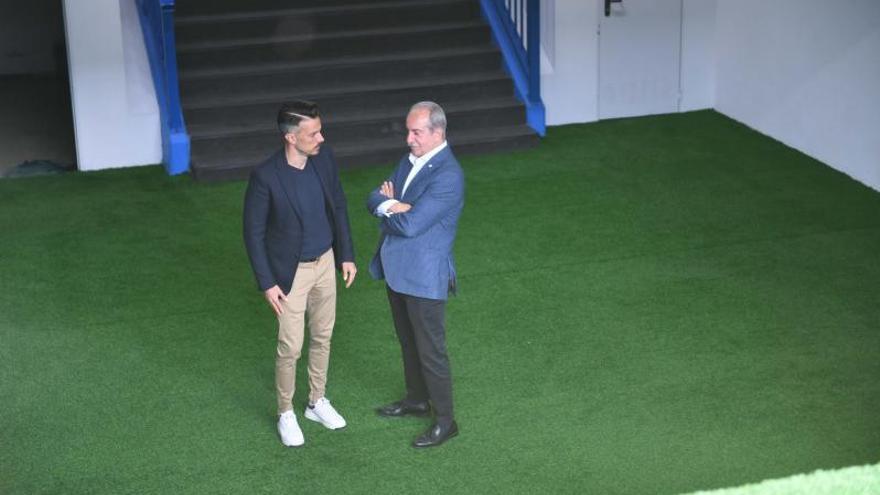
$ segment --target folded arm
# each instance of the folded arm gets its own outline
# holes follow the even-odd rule
[[[418,199],[407,211],[389,216],[382,220],[381,227],[386,234],[408,237],[415,237],[425,232],[442,219],[463,201],[463,177],[460,173],[448,172],[439,174]]]

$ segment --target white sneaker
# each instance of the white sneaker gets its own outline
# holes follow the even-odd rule
[[[280,415],[278,422],[278,431],[283,445],[290,447],[296,447],[304,444],[304,438],[301,430],[299,426],[294,412],[291,410]]]
[[[327,399],[322,397],[312,406],[306,407],[304,415],[307,419],[321,423],[327,428],[333,430],[346,427],[346,422],[333,407]]]

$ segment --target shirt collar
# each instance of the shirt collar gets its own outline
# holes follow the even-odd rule
[[[409,156],[409,160],[414,168],[420,168],[429,161],[436,155],[441,151],[447,147],[447,142],[445,139],[442,143],[432,150],[425,154],[420,157],[415,157],[411,152]]]

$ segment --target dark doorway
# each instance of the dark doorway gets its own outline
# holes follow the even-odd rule
[[[26,162],[52,163],[75,170],[76,156],[70,94],[62,0],[41,0],[33,2],[1,2],[0,7],[0,106],[3,110],[0,114],[0,177],[9,175]]]

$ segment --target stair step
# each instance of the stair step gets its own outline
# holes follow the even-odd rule
[[[405,132],[405,116],[413,102],[401,102],[395,105],[376,109],[370,112],[360,108],[349,108],[336,114],[327,114],[322,107],[321,116],[325,136],[334,141],[353,141],[383,137],[397,131],[402,139]],[[524,118],[524,105],[512,97],[474,101],[456,102],[443,107],[449,119],[451,131],[473,127],[483,127],[493,125],[508,125],[522,122]],[[193,142],[264,135],[268,134],[277,140],[278,132],[274,118],[253,123],[249,126],[188,126],[190,137]],[[354,133],[354,136],[343,136],[342,133]]]
[[[281,102],[301,98],[317,102],[325,115],[331,115],[355,108],[368,112],[377,109],[424,100],[433,100],[442,105],[458,101],[469,101],[513,96],[513,86],[506,74],[498,72],[465,76],[398,82],[366,86],[352,87],[345,91],[327,91],[316,88],[313,92],[283,93],[257,96],[245,95],[221,101],[203,102],[199,105],[187,105],[184,109],[184,116],[188,126],[195,128],[208,125],[248,127],[256,123],[274,120]]]
[[[402,116],[394,119],[387,119],[375,122],[367,121],[336,125],[327,124],[324,128],[324,134],[328,140],[328,144],[335,149],[370,147],[373,142],[395,141],[397,147],[403,146],[406,140],[405,126]],[[252,133],[224,138],[199,139],[194,141],[200,149],[210,149],[209,156],[227,156],[247,150],[251,156],[256,156],[278,147],[281,141],[277,130],[269,130],[258,133]],[[487,112],[452,115],[448,131],[452,139],[478,131],[496,128],[503,128],[520,125],[524,118],[523,108],[510,107]]]
[[[431,79],[415,77],[403,78],[376,83],[362,84],[358,82],[339,88],[330,88],[319,86],[297,91],[282,90],[272,93],[242,94],[213,98],[191,98],[184,106],[184,112],[194,112],[200,110],[221,109],[231,107],[245,107],[253,105],[280,103],[290,99],[308,99],[320,103],[328,99],[357,95],[362,95],[371,99],[363,103],[370,103],[387,92],[393,95],[400,91],[413,90],[420,91],[435,87],[454,85],[476,86],[496,82],[508,83],[512,91],[512,83],[502,70],[440,77]]]
[[[295,9],[305,12],[320,11],[331,9],[353,10],[366,5],[379,4],[397,4],[403,7],[407,6],[428,4],[446,1],[445,0],[307,0],[187,0],[175,2],[175,16],[179,18],[193,18],[233,16],[264,11],[283,11]]]
[[[478,0],[185,0],[176,4],[176,29],[181,100],[192,147],[191,172],[197,181],[244,179],[252,169],[282,144],[274,121],[280,104],[293,99],[307,99],[320,103],[323,131],[342,168],[381,164],[390,167],[406,154],[405,115],[414,102],[433,99],[445,108],[449,119],[449,142],[457,155],[517,149],[536,145],[540,139],[525,123],[525,107],[514,98],[513,83],[503,69],[501,55],[481,14]]]
[[[528,148],[536,145],[539,139],[532,129],[524,124],[512,126],[491,128],[459,133],[449,138],[450,145],[457,156]],[[206,154],[193,154],[192,168],[195,179],[200,181],[239,180],[247,178],[249,171],[273,152],[271,147],[258,154],[250,150],[245,150],[235,154],[218,155]],[[338,145],[333,148],[339,166],[344,169],[375,165],[384,165],[391,169],[408,151],[404,143],[395,138],[390,138],[357,145]]]
[[[399,78],[403,73],[407,79],[417,78],[434,79],[478,73],[497,72],[502,69],[501,58],[497,51],[488,46],[475,49],[449,50],[435,54],[409,54],[392,57],[370,57],[362,61],[340,64],[315,66],[294,71],[269,70],[258,73],[235,74],[210,78],[184,79],[180,82],[181,97],[192,105],[208,100],[227,100],[242,94],[292,94],[308,92],[314,93],[316,88],[326,91],[343,89],[352,86],[354,81],[358,86],[375,85]]]
[[[202,69],[181,70],[178,77],[182,83],[192,81],[215,81],[219,79],[289,73],[293,72],[298,73],[314,70],[328,70],[340,67],[356,67],[360,65],[367,65],[390,61],[396,61],[400,63],[408,63],[425,58],[440,58],[456,55],[469,55],[485,53],[498,53],[498,49],[491,45],[479,44],[469,47],[449,48],[399,53],[385,53],[365,55],[345,56],[298,61],[278,62],[269,62],[245,66],[221,67]]]
[[[364,122],[401,121],[401,126],[413,102],[401,102],[395,105],[369,109],[359,108],[347,108],[335,113],[328,113],[321,105],[321,122],[325,129],[329,126],[334,127]],[[270,132],[274,134],[278,132],[273,114],[271,119],[252,123],[249,127],[237,126],[188,126],[190,138],[194,141],[205,139],[215,139]],[[476,101],[460,101],[451,103],[443,107],[450,119],[458,122],[460,115],[470,112],[485,112],[494,110],[515,108],[524,111],[523,104],[513,97],[484,99]]]
[[[205,46],[198,48],[178,47],[178,64],[182,72],[210,68],[233,67],[253,67],[268,63],[278,63],[348,56],[409,53],[434,49],[460,47],[470,47],[481,44],[490,44],[490,32],[487,26],[479,22],[455,22],[457,23],[436,24],[429,27],[412,27],[346,32],[312,39],[288,41],[264,40],[238,42],[233,46]]]
[[[184,49],[227,46],[250,40],[301,41],[340,33],[411,26],[426,26],[438,23],[472,21],[480,19],[479,4],[470,0],[444,0],[414,4],[410,2],[381,2],[343,6],[273,10],[217,15],[203,15],[178,18],[175,25],[178,46]]]

